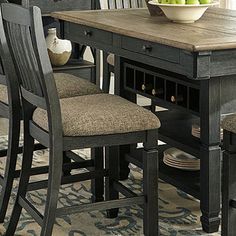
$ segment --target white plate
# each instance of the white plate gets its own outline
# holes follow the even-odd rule
[[[191,167],[187,166],[186,168],[186,166],[172,165],[174,164],[167,161],[168,160],[163,159],[163,162],[167,165],[171,167],[183,170],[193,171],[197,171],[200,170],[200,166],[195,167]]]
[[[173,147],[168,149],[167,148],[164,152],[164,155],[168,155],[172,156],[175,160],[186,161],[192,161],[190,162],[194,161],[199,162],[200,160],[194,156],[179,149]]]

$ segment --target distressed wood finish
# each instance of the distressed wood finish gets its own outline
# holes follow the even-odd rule
[[[117,9],[136,8],[140,8],[145,6],[145,1],[143,0],[99,0],[99,8],[103,10],[106,9],[112,10]],[[107,60],[109,53],[103,51],[103,82],[102,87],[105,92],[109,93],[110,85],[110,81],[111,73],[114,73],[114,65],[109,64],[107,61]]]
[[[19,171],[15,170],[16,166],[17,156],[18,153],[22,153],[22,146],[19,147],[20,123],[22,117],[22,113],[19,93],[18,84],[17,82],[11,84],[11,79],[15,76],[13,64],[12,59],[6,56],[8,52],[6,46],[6,40],[3,34],[1,39],[0,46],[0,84],[5,85],[7,90],[7,96],[8,104],[3,101],[0,102],[0,116],[9,119],[8,138],[8,145],[7,149],[0,150],[0,158],[6,157],[6,163],[4,173],[4,175],[0,175],[1,192],[0,199],[0,222],[3,222],[4,220],[8,205],[13,184],[14,178],[19,177]],[[44,146],[37,144],[33,146],[34,150],[45,148]],[[45,172],[45,168],[41,168],[39,172]],[[8,1],[1,0],[0,3],[5,3]]]
[[[176,24],[172,23],[163,16],[159,16],[151,17],[146,9],[129,9],[121,11],[117,10],[109,11],[80,12],[76,11],[64,12],[58,12],[52,13],[52,16],[59,19],[96,28],[101,29],[126,36],[132,37],[166,45],[190,51],[197,51],[218,50],[235,48],[236,44],[235,33],[236,33],[235,24],[236,19],[234,11],[223,11],[217,8],[213,8],[208,10],[200,20],[193,24]]]
[[[236,13],[230,10],[214,8],[209,8],[202,18],[193,24],[176,24],[169,21],[163,16],[157,16],[151,17],[146,9],[136,9],[93,11],[80,13],[75,11],[69,12],[56,12],[51,15],[64,21],[68,27],[67,36],[79,42],[113,53],[117,54],[115,89],[116,93],[133,100],[124,88],[125,63],[148,70],[152,67],[153,73],[164,70],[164,74],[174,72],[173,79],[176,83],[184,77],[185,85],[189,84],[194,87],[197,83],[200,92],[199,103],[198,118],[191,116],[188,111],[181,115],[178,107],[174,105],[166,107],[176,108],[173,112],[159,113],[163,124],[160,130],[160,138],[165,140],[170,145],[175,146],[200,157],[201,161],[200,174],[187,175],[194,181],[191,187],[191,181],[185,181],[186,175],[177,171],[168,171],[160,159],[160,177],[196,196],[200,197],[202,214],[201,218],[203,229],[208,232],[218,231],[219,223],[220,195],[220,157],[221,151],[219,146],[220,140],[220,115],[236,111],[235,94],[236,84],[235,80],[236,70],[236,30],[235,26],[236,20]],[[78,38],[75,31],[86,27],[103,37],[104,33],[112,33],[112,45],[103,43],[94,37]],[[199,119],[202,131],[200,142],[193,139],[189,134],[192,122]],[[139,153],[136,151],[127,155],[127,161],[132,161],[132,156]],[[182,123],[177,120],[183,119],[186,130],[178,128]],[[135,161],[141,168],[143,164],[140,158]],[[158,104],[167,105],[161,99],[157,100]],[[199,177],[200,184],[201,194],[199,188]]]
[[[222,236],[229,236],[234,235],[236,231],[236,227],[235,220],[236,219],[235,202],[236,190],[234,186],[235,186],[236,174],[235,167],[236,169],[236,137],[235,133],[234,133],[224,130],[224,138],[223,145],[225,150],[223,154],[223,165],[222,188]]]
[[[158,129],[145,130],[141,130],[135,132],[117,133],[107,135],[91,136],[82,135],[77,137],[64,136],[63,133],[61,113],[59,100],[51,66],[49,61],[44,38],[40,10],[38,7],[26,8],[11,4],[2,4],[2,12],[3,24],[0,20],[0,25],[5,28],[11,54],[20,76],[15,78],[19,83],[22,96],[22,100],[24,123],[24,150],[21,177],[15,204],[7,230],[5,235],[14,235],[21,212],[23,207],[41,226],[40,236],[51,236],[55,218],[60,215],[84,211],[112,209],[132,204],[144,205],[145,213],[143,218],[145,229],[145,235],[151,236],[155,236],[159,235],[157,222],[158,216],[157,207],[158,203],[157,190],[157,140]],[[92,161],[93,165],[91,171],[91,164],[87,170],[91,172],[61,178],[63,169],[63,152],[80,148],[107,147],[115,151],[114,145],[133,144],[134,143],[145,142],[145,150],[143,156],[145,160],[144,179],[144,195],[130,197],[130,192],[119,183],[119,187],[129,198],[118,200],[118,189],[114,187],[113,183],[118,181],[119,166],[112,162],[107,165],[105,170],[97,161],[101,160],[101,152],[99,152],[98,160]],[[107,198],[112,200],[105,202],[98,202],[81,206],[74,206],[61,208],[57,209],[58,196],[60,184],[81,180],[97,178],[93,185],[100,184],[101,180],[105,175],[108,179],[106,193]],[[33,155],[33,144],[35,139],[44,144],[49,148],[49,169],[48,181],[41,181],[29,185],[29,180],[31,172],[31,167]],[[26,198],[27,190],[30,185],[32,190],[43,186],[47,185],[47,196],[45,210],[43,216]],[[49,131],[45,131],[33,122],[33,113],[37,107],[47,111],[48,119],[48,127]],[[95,185],[94,188],[98,195],[92,200],[97,201],[102,200],[103,191],[97,189]],[[116,163],[119,161],[116,153],[115,158]],[[148,224],[149,218],[153,224]],[[4,35],[4,29],[0,32]],[[151,211],[152,205],[155,210]],[[150,180],[153,184],[148,184]],[[20,55],[24,58],[22,61]],[[30,79],[30,75],[34,75]]]

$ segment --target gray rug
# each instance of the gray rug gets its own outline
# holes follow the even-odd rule
[[[108,236],[113,235],[120,236],[143,235],[142,219],[143,215],[142,209],[138,206],[131,206],[126,208],[121,208],[119,212],[119,217],[115,219],[107,219],[104,212],[94,212],[75,214],[57,218],[54,226],[53,235],[56,236]],[[161,235],[170,236],[181,236],[186,235],[190,236],[205,235],[209,235],[202,231],[199,219],[200,215],[199,202],[195,199],[178,190],[169,184],[159,181],[159,221]],[[85,182],[61,186],[58,207],[89,202],[91,197],[90,190],[90,180]],[[15,236],[40,236],[40,228],[36,222],[23,210]],[[128,180],[124,183],[137,193],[141,193],[142,179],[142,171],[134,166],[130,165],[132,170]],[[29,193],[28,198],[43,214],[45,202],[46,190],[40,190]],[[0,235],[4,235],[5,229],[7,225],[16,194],[18,181],[16,179],[8,212],[4,224],[0,224]],[[34,155],[34,166],[45,165],[48,159],[48,151],[37,151]],[[6,137],[0,137],[0,147],[6,146],[7,142]],[[90,156],[89,150],[80,150],[80,154],[87,158]],[[4,159],[0,159],[0,171],[4,171]],[[19,154],[18,169],[20,166],[22,156]],[[220,235],[220,233],[210,235]]]

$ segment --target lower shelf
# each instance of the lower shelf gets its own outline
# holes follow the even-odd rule
[[[200,199],[200,171],[190,171],[182,170],[174,168],[168,166],[163,163],[163,151],[170,147],[171,146],[165,145],[160,145],[159,148],[159,178],[168,183],[198,199]],[[140,167],[142,167],[142,148],[138,148],[138,149],[133,150],[128,154],[126,156],[126,160]]]
[[[94,64],[90,62],[85,60],[71,59],[64,65],[62,66],[54,66],[53,69],[54,72],[58,72],[66,70],[68,70],[81,69],[92,68],[96,66]]]

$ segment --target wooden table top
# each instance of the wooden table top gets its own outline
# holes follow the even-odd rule
[[[50,15],[55,18],[96,28],[127,36],[133,37],[179,48],[191,51],[207,51],[229,49],[236,49],[236,11],[217,8],[209,8],[202,18],[195,23],[185,24],[172,23],[165,16],[150,16],[147,9],[131,9],[113,10],[79,11],[72,11],[54,12]]]

